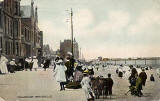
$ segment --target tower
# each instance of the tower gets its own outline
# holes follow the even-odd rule
[[[38,23],[38,9],[36,5],[35,12],[35,22]]]
[[[35,1],[31,0],[31,17],[34,17],[34,2]]]

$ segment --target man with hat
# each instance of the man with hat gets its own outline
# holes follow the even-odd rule
[[[112,77],[111,79],[111,74],[109,72],[108,77],[107,79],[106,77],[106,93],[105,91],[106,95],[109,95],[111,99],[112,91],[112,87],[114,83]]]
[[[91,80],[90,79],[88,76],[89,71],[87,70],[86,69],[83,73],[83,78],[81,82],[82,89],[84,90],[86,97],[87,101],[94,101],[94,97],[92,89],[90,85]]]
[[[147,76],[147,75],[144,68],[143,70],[142,68],[142,72],[138,75],[142,78],[142,84],[144,87],[146,82]]]

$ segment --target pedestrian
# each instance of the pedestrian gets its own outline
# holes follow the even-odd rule
[[[22,64],[23,60],[24,59],[20,58],[17,63],[17,65],[15,69],[17,71],[19,71],[23,69],[23,65]]]
[[[69,57],[68,56],[65,64],[65,65],[67,68],[66,74],[67,82],[72,81],[69,79],[73,77],[73,69],[71,65],[71,62]]]
[[[96,68],[98,72],[99,67],[96,63]]]
[[[142,68],[142,72],[138,75],[141,77],[142,81],[142,85],[145,86],[147,77],[147,75],[144,68],[143,70]]]
[[[131,75],[129,78],[130,87],[136,86],[136,82],[138,74],[137,70],[135,69],[137,68],[132,68]]]
[[[56,81],[60,83],[60,88],[61,86],[60,91],[65,90],[64,85],[66,82],[66,77],[65,72],[67,69],[62,60],[60,60],[56,63],[56,67],[55,70],[54,75],[56,79]]]
[[[8,60],[4,55],[3,53],[1,56],[0,54],[0,70],[2,74],[4,74],[8,73],[8,71],[7,64]]]
[[[48,67],[49,69],[50,61],[49,59],[48,59],[46,59],[43,67],[45,72]]]
[[[16,67],[15,59],[12,59],[9,63],[10,67],[9,65],[10,68],[9,72],[11,73],[15,73],[15,65]]]
[[[33,68],[36,72],[38,68],[39,67],[38,64],[38,60],[36,56],[33,56]]]
[[[150,81],[154,81],[153,82],[155,81],[153,74],[151,74],[150,79]]]
[[[142,90],[141,92],[142,88],[142,83],[143,85],[142,80],[142,79],[140,75],[139,75],[136,81],[136,86],[137,94],[136,95],[140,97],[143,95]]]
[[[111,99],[112,92],[112,88],[114,83],[111,77],[111,74],[109,72],[108,77],[106,80],[106,95],[109,95]]]
[[[30,69],[30,72],[32,67],[31,66],[32,61],[31,57],[28,58],[26,58],[25,61],[25,69],[27,72],[27,69]]]
[[[84,90],[87,101],[94,101],[94,94],[90,84],[91,84],[91,78],[90,80],[88,73],[90,72],[87,70],[86,69],[83,73],[83,78],[81,82],[82,89]]]
[[[81,82],[82,78],[83,78],[82,67],[83,66],[79,65],[76,67],[76,70],[74,74],[74,81],[77,82]]]
[[[116,72],[117,75],[119,71],[119,70],[117,67]]]
[[[160,78],[160,68],[157,68],[156,71],[159,78]]]
[[[88,69],[90,78],[93,78],[94,72],[94,71],[92,66],[88,66]]]
[[[123,77],[123,73],[121,69],[120,69],[118,73],[118,75],[121,79]]]
[[[26,72],[29,67],[30,58],[29,60],[29,58],[25,58],[24,63],[24,68]]]
[[[54,71],[55,69],[55,65],[56,65],[53,59],[51,61],[51,66],[53,69]]]

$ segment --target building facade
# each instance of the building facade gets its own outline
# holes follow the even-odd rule
[[[3,2],[0,2],[0,55],[2,53],[3,45],[4,47],[3,42],[3,37],[4,39],[3,34],[4,36],[3,29],[3,24],[4,26],[3,21],[4,14],[3,11]]]
[[[43,32],[41,31],[40,30],[38,26],[38,11],[37,7],[34,7],[34,3],[32,0],[31,5],[29,5],[21,6],[21,11],[22,27],[21,25],[22,29],[22,34],[23,42],[22,47],[24,47],[22,52],[23,56],[28,57],[36,56],[40,55],[44,55],[42,54],[43,42]]]
[[[20,9],[20,0],[3,0],[5,1],[1,2],[0,6],[1,10],[0,12],[1,12],[0,18],[1,20],[0,25],[1,33],[0,37],[1,36],[0,41],[1,47],[0,45],[1,49],[1,53],[5,54],[6,56],[6,57],[10,58],[14,58],[19,57],[21,56],[20,52],[21,50],[20,46],[21,42],[21,26]]]
[[[38,15],[37,6],[35,9],[34,4],[34,3],[32,0],[31,5],[27,6],[20,6],[20,1],[22,0],[2,0],[4,1],[0,2],[0,52],[4,54],[8,59],[13,58],[28,57],[37,56],[40,49],[41,50],[42,50],[43,42],[41,41],[43,36],[43,32],[41,31],[40,30],[38,26]]]

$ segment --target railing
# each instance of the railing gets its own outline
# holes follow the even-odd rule
[[[104,64],[110,63],[108,64],[122,65],[120,64],[127,65],[139,65],[143,66],[148,65],[149,66],[160,67],[160,59],[137,59],[131,60],[125,59],[127,60],[111,60],[101,62]]]

